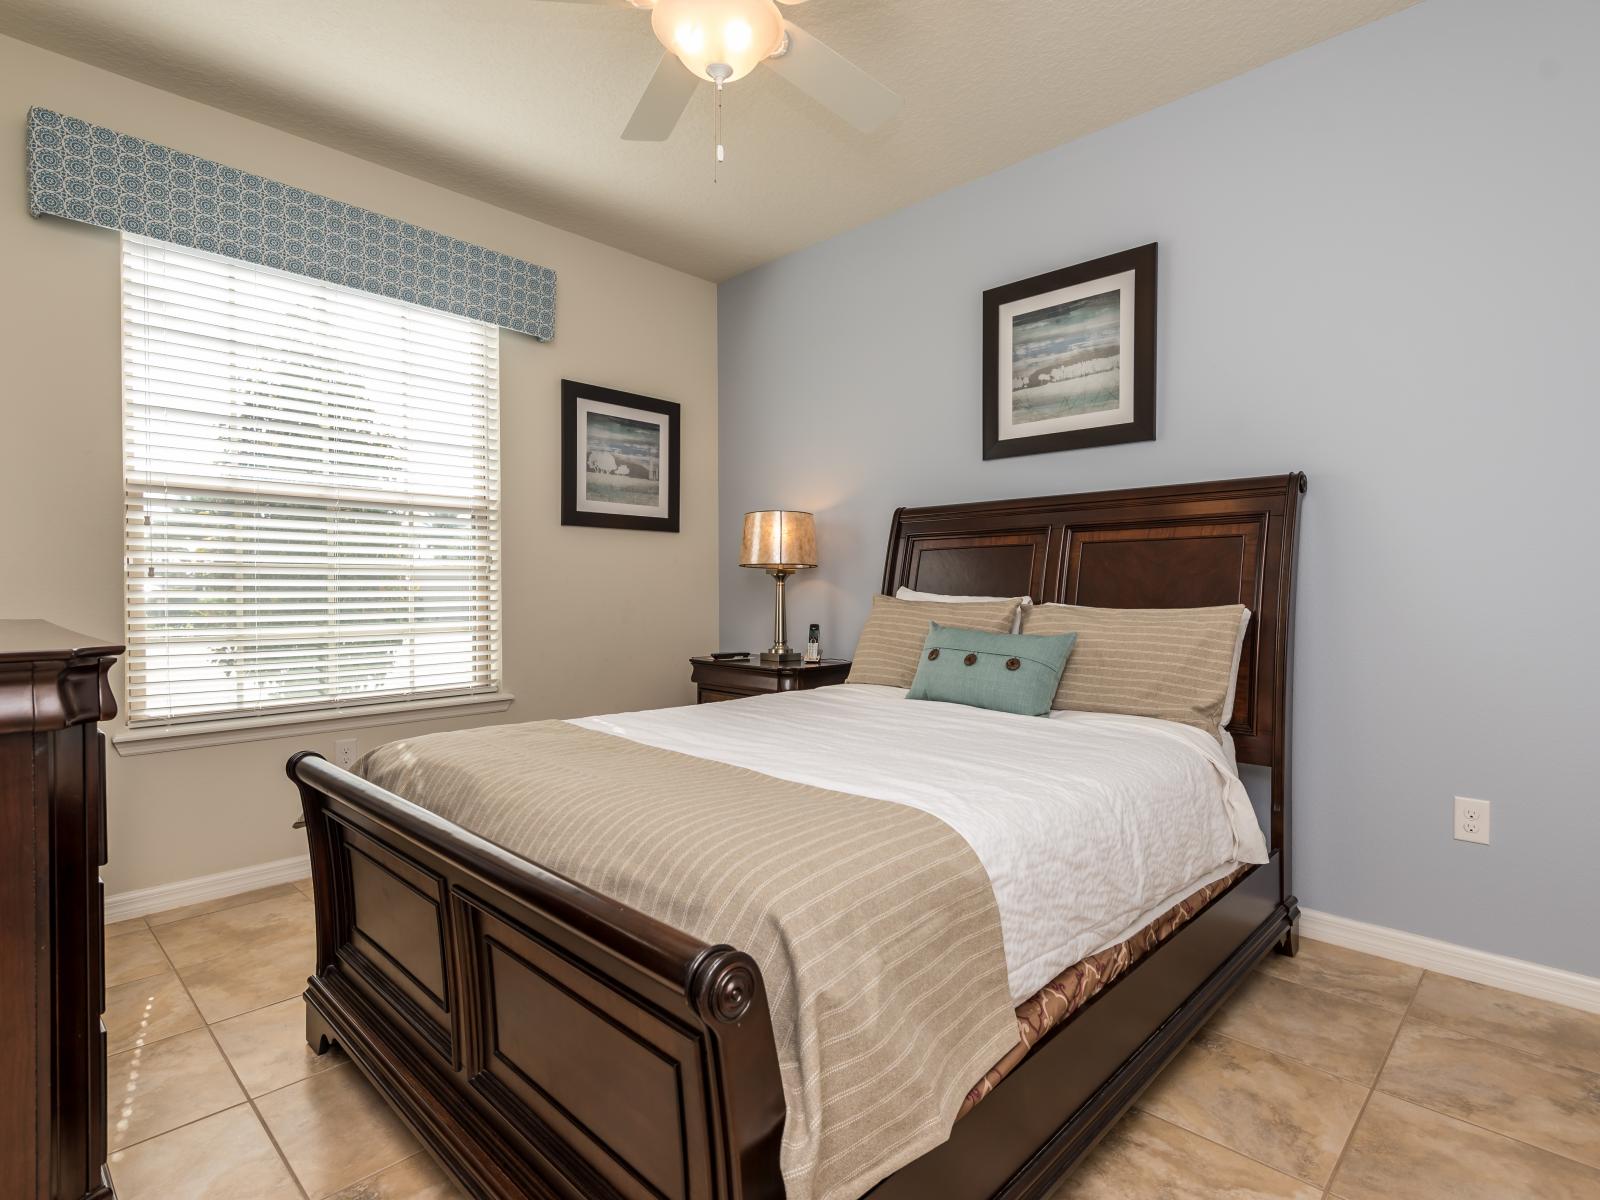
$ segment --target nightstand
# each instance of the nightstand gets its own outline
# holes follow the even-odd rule
[[[697,686],[697,703],[704,703],[734,699],[770,693],[803,690],[844,682],[850,670],[850,660],[824,658],[819,664],[764,664],[753,653],[749,659],[716,660],[703,656],[691,657],[692,680]]]

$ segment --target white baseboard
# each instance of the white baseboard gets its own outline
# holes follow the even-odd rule
[[[257,889],[307,878],[310,873],[309,856],[301,855],[262,864],[107,896],[105,902],[105,920],[107,924],[183,906],[222,898]]]
[[[1303,937],[1398,961],[1443,974],[1600,1014],[1600,979],[1317,911],[1302,908],[1299,927]]]

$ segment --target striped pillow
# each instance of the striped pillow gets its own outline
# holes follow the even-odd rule
[[[1010,635],[1018,602],[1014,599],[978,602],[953,602],[910,601],[875,594],[872,610],[859,638],[847,683],[885,685],[909,689],[920,663],[923,645],[932,623]]]
[[[1243,605],[1180,609],[1113,609],[1049,604],[1032,606],[1023,615],[1023,631],[1028,634],[1078,634],[1077,643],[1058,687],[1052,708],[1155,717],[1191,725],[1219,738],[1231,714],[1223,711],[1236,673],[1241,624],[1246,611]]]
[[[952,595],[917,591],[902,585],[894,594],[897,599],[927,602],[966,603],[1002,600],[1007,597]],[[1021,610],[1034,604],[1030,595],[1013,597],[1020,606],[1013,618],[1013,627],[1010,632],[1015,635],[1021,633]]]

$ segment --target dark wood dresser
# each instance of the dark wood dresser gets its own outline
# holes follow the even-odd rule
[[[123,649],[37,620],[0,620],[0,1196],[8,1200],[99,1200],[113,1195],[106,1171],[106,1055],[104,1027],[103,905],[99,869],[106,861],[104,739],[96,725],[117,712],[106,674]]]

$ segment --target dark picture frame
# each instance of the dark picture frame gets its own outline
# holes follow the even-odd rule
[[[561,525],[677,533],[680,528],[681,407],[678,403],[563,378],[561,385]]]
[[[983,458],[992,459],[1156,439],[1157,242],[984,291],[983,296]],[[1016,337],[1032,331],[1042,352],[1023,368],[1037,381],[1018,389]],[[1111,366],[1099,367],[1094,360],[1114,357]],[[1125,354],[1131,322],[1133,354]],[[1024,401],[1022,390],[1037,393]]]

